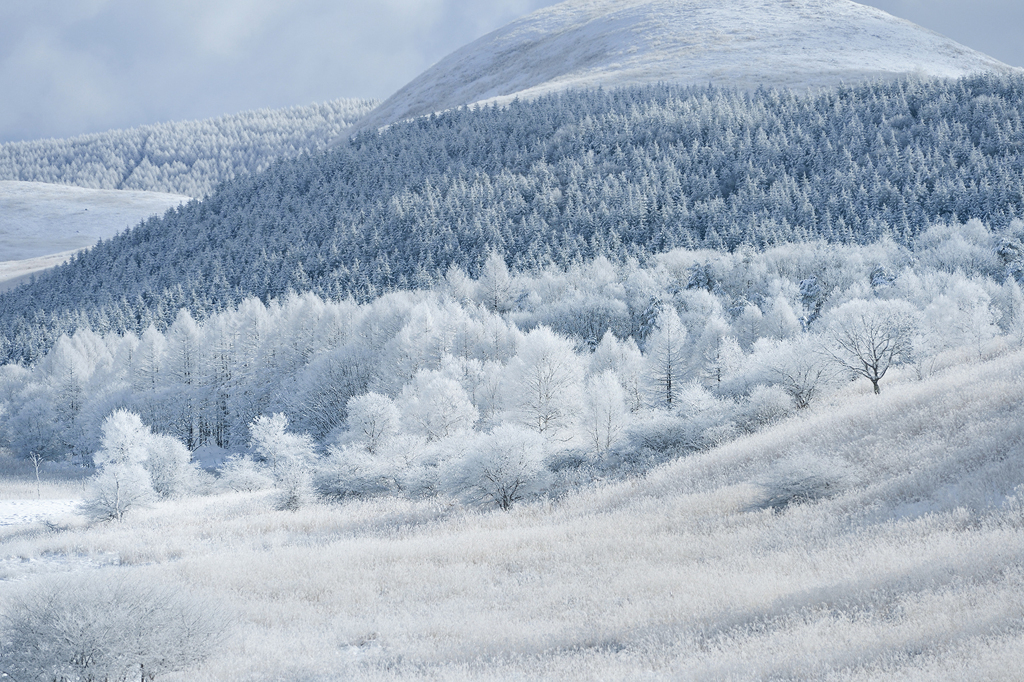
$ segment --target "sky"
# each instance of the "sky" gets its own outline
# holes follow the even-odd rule
[[[451,51],[535,9],[555,3],[548,0],[220,0],[0,0],[0,142],[77,135],[164,121],[205,118],[263,107],[276,108],[349,97],[383,99]],[[867,3],[939,32],[1010,64],[1024,67],[1024,2],[1013,0],[871,0]]]

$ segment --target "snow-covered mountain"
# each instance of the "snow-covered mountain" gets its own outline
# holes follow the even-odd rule
[[[570,88],[607,87],[665,82],[755,88],[762,85],[796,88],[828,86],[850,81],[906,75],[957,77],[982,71],[1019,71],[990,57],[878,9],[843,0],[569,0],[527,16],[454,52],[397,92],[358,124],[362,130],[457,107],[478,103],[505,103],[517,97],[529,98]]]

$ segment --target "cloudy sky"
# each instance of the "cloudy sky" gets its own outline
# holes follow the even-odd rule
[[[548,0],[210,0],[12,0],[0,2],[0,141],[66,136],[162,121],[202,118],[262,107],[281,107],[345,97],[386,97],[431,64],[458,47],[530,11],[554,3]],[[869,0],[871,4],[932,29],[1011,64],[1024,67],[1024,1],[1011,0]]]

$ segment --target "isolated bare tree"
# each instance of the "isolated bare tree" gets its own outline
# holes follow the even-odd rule
[[[871,381],[875,394],[880,394],[880,383],[890,368],[909,360],[912,352],[912,341],[917,325],[917,311],[906,301],[872,300],[855,299],[846,303],[830,312],[825,337],[824,352],[836,363],[853,374],[865,377]]]

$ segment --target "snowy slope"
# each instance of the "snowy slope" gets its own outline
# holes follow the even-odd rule
[[[570,0],[529,15],[456,51],[397,92],[356,126],[365,129],[473,103],[505,103],[517,97],[528,98],[569,88],[606,87],[663,82],[753,88],[761,85],[799,88],[834,85],[844,81],[911,74],[941,77],[956,77],[983,70],[1010,71],[1015,69],[946,38],[877,9],[844,0]]]
[[[63,533],[27,533],[14,525],[0,535],[0,600],[38,577],[89,567],[90,576],[117,575],[148,579],[221,607],[233,616],[233,631],[205,666],[177,679],[206,680],[560,680],[1020,680],[1020,654],[1024,649],[1024,433],[1024,351],[988,363],[969,365],[920,381],[895,382],[881,395],[849,395],[762,432],[667,465],[644,478],[594,487],[561,500],[486,514],[465,512],[444,498],[416,501],[382,498],[280,511],[267,493],[240,493],[163,502],[117,523],[73,526]],[[791,503],[772,510],[764,502],[788,490]]]
[[[4,283],[59,264],[73,252],[94,245],[99,239],[107,239],[151,216],[163,213],[189,199],[179,195],[137,191],[96,190],[41,183],[0,181],[0,291],[5,288]]]

